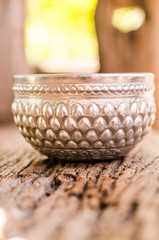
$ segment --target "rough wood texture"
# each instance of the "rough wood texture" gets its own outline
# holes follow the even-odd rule
[[[57,162],[41,155],[31,148],[22,138],[14,127],[3,127],[0,128],[0,228],[0,239],[11,239],[18,236],[20,240],[75,240],[103,240],[107,239],[112,240],[155,240],[159,239],[159,230],[158,225],[159,217],[158,213],[159,201],[159,150],[158,145],[159,133],[156,129],[140,144],[124,159],[117,159],[113,161],[90,163],[79,163]]]

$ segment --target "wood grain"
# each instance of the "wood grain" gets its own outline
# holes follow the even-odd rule
[[[4,126],[0,128],[0,235],[0,239],[12,239],[17,236],[21,240],[92,240],[103,240],[107,239],[112,240],[155,240],[159,239],[159,214],[158,210],[159,206],[159,149],[158,145],[159,133],[157,130],[153,130],[142,142],[123,159],[117,159],[112,161],[98,162],[61,162],[42,156],[26,143],[14,127]]]

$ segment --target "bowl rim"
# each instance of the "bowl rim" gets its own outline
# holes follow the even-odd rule
[[[58,77],[62,78],[73,77],[77,78],[98,77],[121,77],[119,76],[126,77],[141,77],[150,76],[154,76],[155,74],[151,72],[125,72],[121,73],[60,73],[42,74],[15,74],[13,77],[13,79],[18,78],[27,78],[31,77],[40,78],[56,78]]]
[[[116,84],[125,83],[136,83],[140,82],[145,83],[153,83],[155,75],[154,73],[148,72],[135,72],[133,73],[95,73],[89,74],[83,73],[57,74],[34,74],[14,75],[13,77],[14,83],[18,83],[41,84],[74,84],[78,83],[87,84],[101,84],[118,83]]]

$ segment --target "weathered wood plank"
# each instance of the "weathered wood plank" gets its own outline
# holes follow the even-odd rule
[[[159,151],[158,144],[159,134],[157,130],[153,131],[149,136],[123,159],[117,159],[113,161],[97,162],[93,163],[57,162],[39,154],[27,144],[13,127],[3,127],[0,131],[0,210],[1,216],[5,215],[0,224],[0,229],[1,239],[8,239],[19,236],[23,239],[32,240],[49,240],[54,239],[75,240],[102,240],[106,239],[113,240],[125,240],[129,239],[142,240],[159,239],[159,232],[158,223],[159,217],[158,213],[159,201]]]

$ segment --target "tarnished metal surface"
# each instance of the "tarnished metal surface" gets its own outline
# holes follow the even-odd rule
[[[13,89],[15,97],[12,107],[15,123],[26,140],[42,153],[55,158],[67,160],[101,160],[125,155],[129,151],[148,133],[154,121],[155,117],[154,84],[154,75],[150,73],[134,74],[93,74],[89,75],[85,74],[27,75],[14,77]]]

